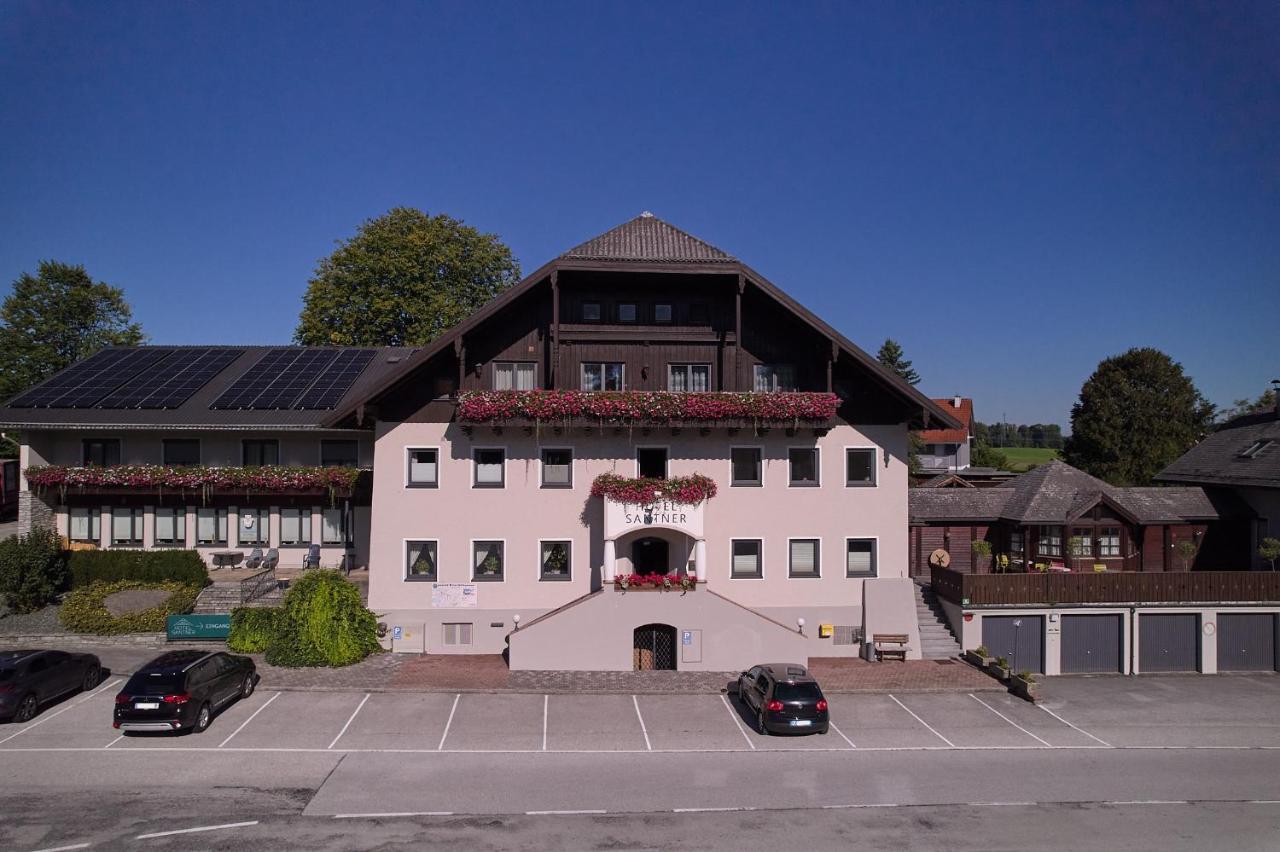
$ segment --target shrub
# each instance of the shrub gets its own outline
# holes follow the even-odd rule
[[[989,649],[984,645],[980,645],[973,651],[978,655],[984,658],[990,657]]]
[[[275,640],[284,611],[282,607],[260,608],[241,607],[231,610],[231,628],[227,643],[229,650],[239,653],[259,653],[265,651]]]
[[[11,610],[21,613],[35,611],[54,601],[68,583],[66,555],[62,550],[60,539],[54,531],[43,527],[36,527],[28,535],[11,537],[0,542],[0,595]]]
[[[111,582],[125,580],[156,583],[173,582],[204,587],[209,581],[205,563],[195,550],[105,550],[77,551],[70,554],[69,561],[73,587],[87,586],[95,582]]]
[[[376,616],[363,605],[358,588],[335,570],[320,570],[307,573],[292,584],[285,595],[275,638],[267,649],[265,659],[270,664],[290,667],[350,665],[379,650]]]
[[[191,612],[201,587],[173,582],[151,583],[125,580],[111,583],[96,583],[74,590],[67,595],[59,611],[59,617],[63,625],[73,632],[106,635],[145,632],[161,632],[165,630],[167,615]],[[116,592],[135,590],[161,590],[170,592],[169,598],[159,605],[148,609],[114,616],[107,610],[105,600]]]

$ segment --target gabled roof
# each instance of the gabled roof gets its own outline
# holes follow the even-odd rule
[[[1280,417],[1272,411],[1237,418],[1205,438],[1158,474],[1155,479],[1164,482],[1176,482],[1280,489]]]
[[[733,263],[736,259],[725,252],[656,217],[646,210],[638,216],[565,252],[559,259],[634,262],[723,263]]]
[[[952,429],[936,429],[924,430],[919,433],[920,439],[927,444],[950,443],[962,444],[969,440],[973,415],[973,401],[969,398],[959,398],[959,406],[955,405],[955,397],[941,399],[932,400],[950,413],[962,424],[962,428]]]

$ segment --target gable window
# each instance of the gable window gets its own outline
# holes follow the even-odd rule
[[[581,390],[586,391],[621,391],[625,389],[625,371],[624,364],[619,362],[593,362],[582,364],[582,373]]]
[[[814,538],[789,540],[789,576],[795,578],[815,578],[820,576],[819,549],[819,540]]]
[[[321,543],[327,545],[338,545],[349,546],[353,541],[353,532],[350,527],[348,514],[340,508],[327,508],[322,511],[322,538]]]
[[[633,323],[637,322],[638,316],[638,308],[636,303],[619,303],[617,307],[617,315],[619,323]]]
[[[796,387],[794,366],[790,364],[757,364],[754,368],[754,391],[762,392],[795,391]]]
[[[200,464],[200,439],[162,439],[162,464],[166,466],[195,466]]]
[[[670,324],[673,320],[673,306],[669,303],[656,303],[654,306],[654,322],[660,324]]]
[[[762,486],[762,450],[758,447],[733,447],[731,451],[731,486]]]
[[[113,546],[136,546],[143,544],[143,533],[144,511],[140,508],[114,508],[112,512],[112,533],[111,542]]]
[[[505,542],[498,540],[478,540],[473,542],[473,581],[502,581],[504,577],[504,558]]]
[[[1121,531],[1119,527],[1103,527],[1099,530],[1098,541],[1098,557],[1121,557]]]
[[[740,579],[757,579],[762,578],[762,541],[758,539],[733,539],[731,543],[731,578]]]
[[[279,464],[279,441],[275,439],[242,440],[242,465],[247,466],[266,466]]]
[[[710,364],[670,364],[668,368],[668,390],[675,392],[707,392],[709,388],[709,382]]]
[[[1039,527],[1039,538],[1037,550],[1038,554],[1043,556],[1062,557],[1062,527],[1044,525]]]
[[[583,322],[599,322],[601,319],[601,303],[592,301],[582,303],[581,310],[581,318]]]
[[[268,543],[269,533],[269,510],[265,508],[251,509],[240,509],[238,520],[238,543],[242,545],[262,545]]]
[[[541,488],[572,488],[572,468],[573,454],[571,449],[561,448],[544,448],[541,453]]]
[[[848,448],[846,452],[846,486],[851,487],[864,487],[876,485],[876,451],[872,449]]]
[[[69,512],[69,538],[74,541],[98,543],[100,539],[100,533],[101,511],[95,507],[72,507]]]
[[[203,545],[226,545],[228,540],[228,510],[224,508],[219,509],[202,507],[197,509],[196,529],[197,543]]]
[[[847,553],[846,562],[846,577],[872,577],[876,576],[877,567],[876,562],[876,539],[868,539],[848,538],[846,542]]]
[[[435,581],[437,577],[437,562],[438,542],[434,540],[408,540],[406,544],[406,556],[405,579],[411,581]]]
[[[567,540],[540,541],[540,580],[549,581],[562,580],[566,581],[571,579],[571,562],[572,542]]]
[[[155,509],[154,522],[154,531],[155,545],[159,547],[186,546],[186,509],[182,507],[159,507]]]
[[[114,438],[104,439],[86,439],[82,441],[82,460],[84,466],[93,466],[102,467],[121,464],[121,444],[120,439]]]
[[[494,390],[501,391],[527,391],[536,389],[536,362],[494,362],[493,368],[494,372],[493,385]]]
[[[280,513],[280,546],[308,546],[312,540],[312,514],[310,508],[281,508]]]
[[[345,439],[341,440],[322,440],[320,445],[321,467],[344,467],[355,468],[359,466],[358,442],[356,440]]]
[[[473,486],[477,488],[505,488],[504,470],[505,466],[505,449],[473,449],[473,465],[474,471]]]
[[[408,448],[407,453],[407,487],[436,488],[439,483],[439,471],[438,466],[439,450],[435,448]]]
[[[789,448],[790,485],[794,487],[817,487],[819,483],[819,450],[815,448]]]
[[[668,453],[666,448],[637,448],[637,465],[639,477],[661,479],[666,479],[668,474]]]

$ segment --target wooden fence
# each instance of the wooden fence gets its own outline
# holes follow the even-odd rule
[[[964,574],[949,569],[932,567],[931,585],[939,596],[962,605],[1025,605],[1240,602],[1280,603],[1280,572],[1184,572],[1150,573],[1141,572]]]

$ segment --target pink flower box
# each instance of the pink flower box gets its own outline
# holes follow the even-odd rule
[[[711,423],[719,421],[750,421],[762,423],[822,423],[834,417],[840,401],[834,394],[801,392],[759,393],[684,393],[661,391],[590,392],[580,391],[473,391],[459,394],[457,417],[459,422],[490,423],[515,420],[550,421],[580,419],[592,419],[607,423]]]

